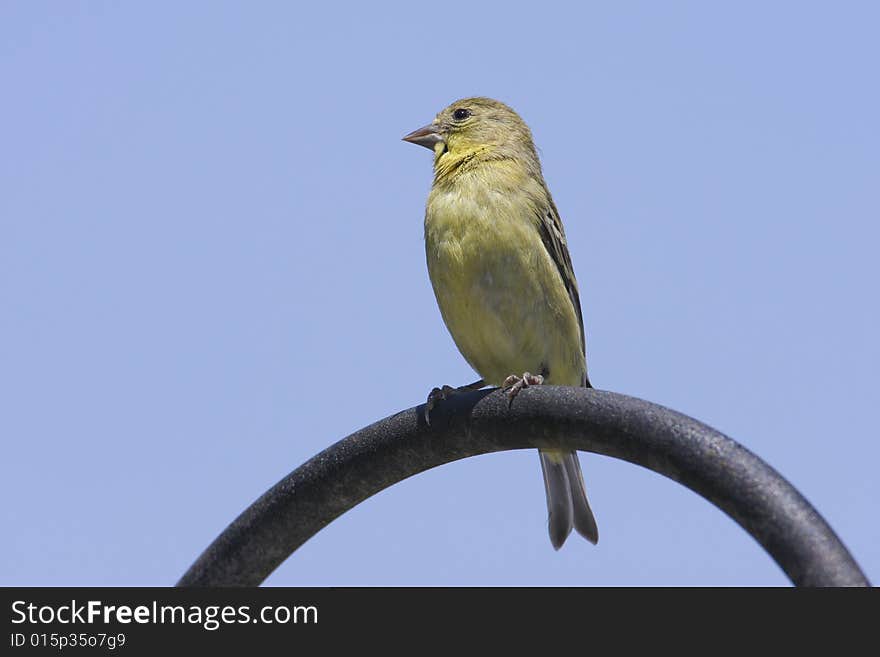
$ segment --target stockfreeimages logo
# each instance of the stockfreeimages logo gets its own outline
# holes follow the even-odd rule
[[[111,605],[99,600],[92,600],[82,603],[73,599],[69,604],[53,605],[38,605],[21,600],[12,602],[12,624],[42,624],[85,625],[101,623],[126,625],[133,624],[179,624],[201,625],[205,630],[213,631],[225,624],[246,624],[251,623],[274,624],[318,624],[318,609],[312,605],[266,605],[253,612],[250,605],[160,605],[156,600],[147,605]]]

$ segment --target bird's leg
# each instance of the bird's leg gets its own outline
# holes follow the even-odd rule
[[[430,425],[430,413],[438,401],[444,400],[460,392],[479,389],[485,386],[485,382],[481,379],[473,383],[454,388],[448,385],[444,385],[439,388],[435,386],[429,394],[425,406],[424,415],[426,424]]]
[[[526,371],[521,377],[516,375],[511,375],[502,383],[502,390],[506,391],[508,398],[508,407],[512,405],[514,398],[518,395],[520,391],[530,386],[543,384],[544,380],[544,376],[540,375],[534,375]]]

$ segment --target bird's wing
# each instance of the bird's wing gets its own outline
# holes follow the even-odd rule
[[[569,295],[579,323],[582,352],[585,354],[585,341],[584,328],[578,288],[567,244],[561,219],[554,203],[548,193],[547,197],[549,201],[548,205],[544,208],[538,225],[543,244],[555,264]],[[589,387],[589,382],[585,375],[584,384]]]

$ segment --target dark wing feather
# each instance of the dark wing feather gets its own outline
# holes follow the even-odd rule
[[[540,218],[539,228],[543,244],[553,260],[567,290],[579,322],[581,347],[585,357],[585,338],[583,321],[578,288],[567,244],[561,219],[553,201],[550,199],[549,206]],[[585,372],[584,385],[591,388],[589,380]],[[549,193],[546,194],[549,200]]]

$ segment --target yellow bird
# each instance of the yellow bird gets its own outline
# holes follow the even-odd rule
[[[506,388],[510,401],[526,386],[544,384],[590,387],[586,369],[584,330],[577,285],[559,215],[546,184],[530,130],[524,121],[509,106],[490,98],[477,97],[458,100],[440,112],[432,123],[402,138],[434,151],[434,178],[425,214],[425,240],[428,270],[441,314],[461,354],[483,379],[467,386],[435,388],[427,400],[426,417],[435,402],[457,391],[494,385]],[[597,526],[586,496],[577,452],[539,450],[547,499],[550,540],[556,550],[561,547],[573,528],[593,544],[598,541]]]

